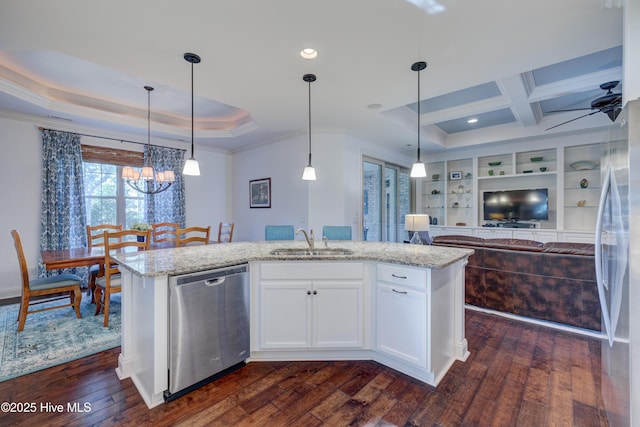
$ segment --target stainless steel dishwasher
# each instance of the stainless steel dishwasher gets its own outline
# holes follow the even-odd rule
[[[243,366],[250,353],[249,316],[249,278],[247,265],[225,268],[170,277],[169,284],[169,388],[164,394],[166,400],[172,400],[214,379]]]

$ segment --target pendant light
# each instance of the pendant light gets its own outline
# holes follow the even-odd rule
[[[183,175],[198,176],[200,175],[200,170],[198,162],[194,157],[194,101],[193,64],[201,63],[201,58],[197,55],[193,53],[184,53],[184,59],[191,64],[191,156],[185,163],[183,170]]]
[[[411,69],[418,73],[418,104],[417,102],[418,129],[417,161],[412,165],[412,168],[410,174],[411,178],[417,178],[426,177],[426,171],[425,164],[421,161],[420,156],[420,128],[421,130],[420,121],[421,116],[420,111],[420,105],[421,101],[420,96],[420,71],[424,70],[427,66],[427,62],[422,61],[412,64]]]
[[[303,80],[308,83],[308,94],[309,92],[308,101],[308,139],[309,143],[308,164],[304,169],[302,177],[303,180],[316,180],[316,173],[311,161],[312,154],[311,153],[311,83],[317,80],[315,74],[306,74],[303,76]]]
[[[130,187],[142,193],[149,194],[157,194],[169,188],[175,180],[175,176],[174,171],[170,170],[162,172],[155,172],[152,166],[152,159],[150,139],[150,94],[155,88],[148,86],[144,86],[144,89],[147,90],[148,98],[148,127],[147,154],[141,171],[138,171],[131,167],[123,167],[122,172],[122,177]]]

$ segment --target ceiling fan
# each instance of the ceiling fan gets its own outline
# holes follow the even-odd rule
[[[585,117],[601,112],[607,114],[611,121],[615,121],[622,108],[622,94],[618,93],[613,93],[612,90],[618,86],[620,82],[618,81],[610,81],[600,85],[600,89],[608,91],[606,94],[593,100],[590,108],[584,108],[560,110],[549,111],[549,113],[586,110],[594,110],[594,111],[564,122],[546,129],[549,130],[560,126],[579,119]]]

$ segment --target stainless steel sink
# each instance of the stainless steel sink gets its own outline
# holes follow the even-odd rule
[[[270,254],[278,256],[327,256],[344,255],[348,255],[353,254],[353,251],[347,249],[337,248],[324,248],[311,250],[307,249],[291,248],[283,248],[279,249],[275,249],[270,252]]]

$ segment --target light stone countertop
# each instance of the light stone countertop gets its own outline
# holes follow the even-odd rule
[[[473,254],[472,249],[397,243],[353,241],[329,241],[328,248],[333,249],[347,249],[354,252],[348,255],[273,255],[269,253],[275,249],[307,249],[308,245],[303,241],[274,241],[244,242],[190,246],[179,248],[161,249],[142,252],[117,254],[113,257],[125,268],[142,277],[182,274],[219,268],[242,264],[252,261],[370,261],[391,263],[425,268],[442,269]],[[316,242],[316,249],[324,248],[323,242]]]

